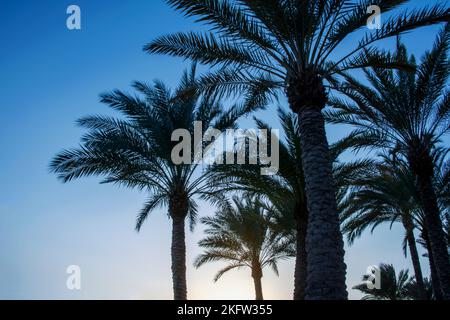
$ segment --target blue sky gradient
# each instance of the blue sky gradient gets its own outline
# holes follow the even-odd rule
[[[135,218],[145,198],[145,194],[111,185],[99,185],[97,178],[83,179],[64,185],[48,172],[49,159],[64,148],[76,146],[83,131],[75,126],[75,120],[88,114],[109,113],[108,108],[98,102],[98,94],[117,88],[129,90],[131,81],[160,79],[173,87],[188,63],[171,57],[147,55],[142,49],[144,45],[159,35],[179,31],[202,29],[171,9],[161,0],[148,1],[90,0],[62,1],[0,0],[0,98],[0,299],[172,299],[172,288],[170,268],[170,224],[164,209],[154,211],[139,234],[134,231]],[[187,233],[189,297],[195,299],[253,299],[252,281],[248,271],[229,272],[216,285],[211,281],[219,265],[213,263],[195,271],[191,264],[199,251],[196,244],[202,237],[202,227],[198,226],[193,233]],[[372,235],[366,234],[347,251],[348,287],[356,285],[368,265],[382,262],[393,263],[397,269],[412,268],[409,260],[404,258],[401,247],[403,232],[399,227],[382,226]],[[271,299],[290,299],[293,291],[293,261],[281,263],[279,279],[267,270],[263,281],[264,297]],[[404,39],[410,50],[419,57],[432,45],[438,27],[428,27],[406,35]],[[82,291],[71,291],[66,288],[66,267],[73,264],[82,267]],[[69,31],[66,27],[66,9],[71,3],[81,6],[82,30]],[[329,127],[329,141],[334,141],[348,132],[346,127]],[[273,106],[257,116],[276,125]],[[206,204],[201,204],[201,215],[211,215],[215,210]],[[350,298],[360,298],[359,294],[349,288]],[[422,6],[425,1],[414,0],[410,6]],[[423,268],[428,276],[427,260],[423,259]],[[251,126],[251,120],[242,121],[243,126]]]

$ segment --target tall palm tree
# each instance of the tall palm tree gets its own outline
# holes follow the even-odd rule
[[[218,196],[210,193],[203,174],[195,174],[197,164],[183,163],[176,165],[172,159],[172,148],[176,142],[171,141],[172,133],[175,129],[185,129],[194,134],[194,121],[202,121],[204,131],[210,126],[220,129],[232,126],[239,114],[236,108],[225,114],[223,107],[207,98],[200,98],[193,92],[188,95],[186,89],[195,79],[195,65],[190,72],[185,72],[176,91],[171,91],[162,82],[157,82],[152,86],[136,81],[133,86],[139,94],[134,96],[118,91],[101,95],[101,102],[121,113],[122,117],[118,118],[99,115],[89,116],[79,120],[78,124],[90,131],[82,137],[80,147],[61,152],[53,159],[50,166],[52,171],[64,182],[83,177],[95,175],[104,177],[103,183],[112,183],[147,191],[150,196],[137,217],[136,230],[139,231],[150,213],[159,207],[164,206],[168,208],[168,215],[172,222],[172,241],[171,250],[174,299],[183,300],[187,298],[186,274],[185,219],[189,218],[191,229],[194,225],[197,214],[196,196],[212,200]],[[179,97],[179,92],[185,92],[183,98]]]
[[[205,217],[200,220],[207,226],[205,238],[199,242],[200,247],[204,248],[205,252],[198,257],[194,264],[197,268],[208,262],[225,261],[230,263],[218,272],[213,280],[216,281],[221,278],[223,274],[233,269],[246,267],[250,268],[252,277],[254,281],[256,300],[263,300],[263,293],[261,280],[263,276],[263,269],[270,266],[278,276],[278,261],[294,256],[295,252],[291,241],[271,228],[272,222],[269,214],[262,203],[249,197],[245,197],[241,200],[237,196],[233,198],[234,206],[225,206],[218,211],[214,217]]]
[[[370,5],[378,5],[385,15],[408,0],[236,0],[165,0],[173,7],[187,16],[193,17],[211,27],[211,32],[200,33],[188,32],[159,37],[144,48],[149,52],[165,54],[187,58],[218,67],[198,81],[196,85],[206,91],[213,91],[218,95],[238,94],[246,99],[246,110],[252,110],[264,106],[271,98],[284,91],[288,99],[291,109],[298,114],[302,141],[302,155],[309,214],[307,244],[309,254],[307,299],[347,299],[343,242],[339,227],[331,165],[322,112],[328,100],[327,87],[334,88],[338,75],[345,71],[369,66],[390,67],[406,67],[392,60],[386,53],[373,47],[374,42],[423,26],[448,20],[450,16],[448,8],[443,5],[396,14],[386,20],[378,31],[371,32],[367,31],[354,47],[346,48],[341,44],[357,31],[364,29],[371,14],[366,12]],[[339,58],[333,54],[345,48],[345,53]]]
[[[410,293],[410,289],[411,283],[414,280],[408,276],[408,270],[401,270],[397,277],[395,269],[391,264],[380,264],[381,285],[381,289],[369,289],[366,283],[362,283],[352,288],[367,294],[361,299],[366,300],[407,300],[411,299]],[[367,281],[367,276],[363,276],[363,281]]]
[[[371,170],[365,177],[357,179],[353,183],[355,187],[351,191],[340,205],[341,219],[343,224],[342,229],[347,235],[348,242],[352,244],[356,238],[360,236],[364,230],[371,228],[371,232],[378,226],[383,223],[401,223],[405,231],[405,242],[409,248],[410,255],[414,269],[418,294],[424,301],[426,298],[426,294],[414,230],[418,227],[417,219],[420,219],[420,214],[419,205],[415,196],[416,191],[414,177],[405,165],[389,163],[389,159],[386,159],[386,164],[379,164],[375,170]]]
[[[450,300],[450,261],[436,193],[433,184],[433,179],[436,174],[434,159],[442,152],[446,153],[448,149],[440,146],[440,139],[450,132],[448,121],[450,114],[450,91],[447,84],[450,74],[450,62],[448,55],[450,40],[450,24],[447,24],[440,33],[432,50],[425,54],[415,73],[397,72],[376,68],[364,70],[372,87],[366,86],[348,75],[346,84],[342,86],[342,91],[352,98],[353,102],[347,102],[340,99],[333,99],[330,103],[335,109],[329,113],[328,118],[335,123],[347,123],[357,127],[345,141],[357,148],[366,147],[374,147],[388,149],[402,157],[408,162],[409,168],[417,179],[418,191],[425,216],[433,256],[444,297]],[[414,57],[409,58],[405,48],[398,40],[396,59],[403,62],[415,63]]]

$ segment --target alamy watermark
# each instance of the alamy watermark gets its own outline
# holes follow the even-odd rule
[[[367,20],[367,27],[371,30],[377,29],[381,29],[381,10],[379,6],[375,5],[372,5],[367,8],[367,14],[371,14]]]
[[[81,30],[81,10],[79,6],[72,4],[67,7],[66,13],[70,15],[66,21],[66,25],[69,30]],[[377,29],[381,29],[381,8],[377,5],[370,5],[367,9],[367,13],[372,15],[368,17],[366,25],[370,30]]]
[[[172,149],[171,156],[172,162],[177,165],[182,164],[225,164],[229,165],[238,164],[259,164],[267,166],[260,168],[261,175],[273,175],[277,174],[279,166],[279,129],[273,129],[269,130],[263,129],[228,129],[224,132],[214,128],[208,128],[203,134],[203,128],[201,120],[194,122],[194,134],[193,138],[190,131],[186,129],[178,129],[174,130],[171,137],[171,141],[178,142]]]
[[[69,30],[80,30],[81,28],[81,10],[79,6],[77,5],[71,5],[67,7],[66,13],[69,14],[66,21],[66,25]]]
[[[364,282],[369,290],[372,290],[377,289],[377,290],[381,289],[381,274],[380,269],[377,265],[372,265],[367,267],[366,273],[364,277]]]
[[[67,267],[66,272],[66,273],[70,275],[68,276],[66,282],[66,286],[68,290],[81,290],[81,268],[77,265],[71,265]]]

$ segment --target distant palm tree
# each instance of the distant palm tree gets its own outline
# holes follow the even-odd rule
[[[200,220],[207,226],[205,238],[199,242],[200,247],[204,248],[205,252],[198,257],[194,264],[196,268],[208,262],[224,261],[230,263],[218,272],[213,280],[216,281],[221,278],[223,274],[233,269],[247,267],[251,269],[251,274],[254,281],[256,300],[263,300],[263,294],[261,281],[264,267],[271,267],[278,276],[278,261],[294,256],[295,252],[291,241],[283,237],[283,235],[273,231],[271,227],[272,223],[269,213],[265,210],[265,206],[257,200],[245,197],[241,200],[237,196],[233,199],[234,207],[225,206],[218,211],[214,217],[205,217]]]
[[[175,129],[186,129],[193,135],[195,121],[202,121],[204,132],[210,125],[218,129],[232,127],[235,121],[240,115],[236,108],[226,112],[222,106],[206,98],[201,99],[194,93],[186,90],[195,79],[195,65],[190,72],[185,72],[177,89],[173,93],[162,82],[157,82],[152,86],[137,81],[133,85],[140,95],[132,96],[118,90],[101,96],[101,101],[122,114],[122,118],[98,115],[85,117],[78,121],[79,125],[90,130],[82,138],[80,147],[63,151],[53,159],[50,166],[52,171],[65,183],[74,179],[87,176],[97,175],[105,178],[101,183],[112,183],[149,192],[149,198],[138,215],[136,226],[138,232],[141,228],[143,223],[151,212],[162,205],[168,207],[168,215],[172,222],[172,243],[171,250],[174,299],[187,299],[186,274],[185,220],[188,216],[192,229],[197,215],[196,195],[211,200],[219,196],[209,192],[209,186],[205,184],[205,174],[195,174],[196,164],[183,163],[176,166],[172,159],[172,148],[177,143],[170,140]],[[179,98],[179,92],[183,92],[184,96]],[[186,155],[192,160],[193,155]]]
[[[166,0],[169,4],[187,16],[191,16],[211,27],[212,32],[200,33],[188,32],[159,37],[144,48],[149,52],[166,54],[190,59],[219,67],[197,82],[197,86],[207,91],[213,91],[219,95],[237,94],[246,100],[246,110],[253,110],[266,105],[270,98],[283,91],[287,96],[291,109],[298,114],[301,135],[303,164],[309,213],[307,249],[309,255],[307,299],[347,299],[343,242],[339,227],[331,165],[322,112],[328,100],[327,87],[332,88],[337,84],[337,77],[347,70],[372,66],[383,67],[407,67],[402,63],[398,63],[383,52],[373,47],[374,42],[423,26],[449,20],[449,9],[443,5],[396,14],[385,20],[380,29],[373,32],[367,31],[354,46],[342,52],[344,42],[357,31],[365,29],[371,13],[366,12],[370,5],[378,5],[384,15],[408,1],[402,0],[377,1],[371,0],[358,1],[350,0],[237,0]]]
[[[369,289],[366,283],[362,283],[352,288],[367,294],[361,300],[407,300],[411,299],[409,290],[413,279],[408,274],[408,270],[401,270],[397,277],[393,264],[380,264],[380,271],[381,281],[380,279],[381,289]],[[363,276],[363,281],[368,281],[367,275]]]
[[[420,225],[417,221],[420,217],[420,211],[419,204],[415,196],[416,192],[414,176],[405,165],[398,163],[394,164],[386,158],[386,162],[375,167],[375,169],[368,172],[366,176],[353,181],[354,187],[349,193],[344,201],[340,204],[340,208],[343,232],[347,234],[347,239],[350,244],[368,228],[372,231],[378,226],[383,223],[401,223],[405,231],[405,242],[409,248],[411,258],[414,269],[418,294],[423,300],[426,299],[426,294],[418,251],[417,252],[416,239],[414,233],[414,229],[418,228],[420,231]]]
[[[448,56],[450,41],[450,23],[440,33],[432,50],[425,54],[415,73],[400,71],[394,72],[378,68],[366,69],[365,73],[372,87],[360,83],[349,75],[341,91],[351,97],[354,103],[350,103],[339,99],[334,99],[329,103],[335,108],[327,116],[332,122],[350,124],[357,127],[345,141],[356,148],[373,147],[387,149],[406,159],[417,180],[419,194],[424,213],[436,267],[444,297],[450,300],[450,261],[436,193],[433,186],[433,179],[436,174],[434,160],[439,153],[447,152],[448,148],[440,146],[441,138],[450,132],[448,121],[450,114],[450,91],[447,84],[450,74],[450,60]],[[395,55],[396,60],[415,64],[414,57],[409,58],[405,47],[398,40],[397,51]]]

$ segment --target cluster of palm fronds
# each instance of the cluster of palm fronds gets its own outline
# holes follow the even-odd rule
[[[450,299],[450,261],[448,251],[450,188],[450,164],[442,137],[450,131],[449,74],[450,10],[444,3],[425,8],[403,11],[398,7],[408,0],[166,0],[178,11],[207,25],[211,31],[203,33],[186,32],[163,36],[145,46],[145,51],[181,57],[210,66],[208,73],[196,76],[195,69],[185,73],[178,88],[172,91],[159,82],[149,85],[140,82],[133,84],[139,95],[133,96],[117,91],[102,96],[102,102],[121,112],[122,119],[94,116],[81,119],[78,123],[89,130],[80,147],[62,152],[52,161],[51,168],[65,182],[84,176],[101,175],[106,183],[115,183],[148,191],[150,197],[137,217],[138,231],[150,212],[161,206],[167,207],[172,224],[172,273],[175,299],[187,299],[186,270],[185,221],[188,217],[193,228],[198,212],[197,200],[210,201],[219,208],[215,216],[201,218],[207,227],[205,239],[199,243],[206,251],[194,262],[197,267],[209,261],[227,261],[228,265],[217,274],[216,280],[229,270],[244,267],[251,268],[257,300],[263,298],[261,280],[264,267],[268,266],[278,273],[277,260],[295,256],[294,299],[347,299],[343,232],[351,243],[368,227],[374,228],[384,222],[400,222],[405,230],[404,249],[409,248],[415,275],[414,286],[404,271],[400,276],[399,285],[386,294],[375,292],[371,296],[393,299],[417,297],[422,298]],[[284,93],[292,112],[278,110],[285,138],[280,144],[280,167],[277,175],[265,176],[260,174],[261,163],[238,165],[214,165],[200,171],[195,163],[173,164],[171,156],[173,150],[172,131],[182,128],[194,134],[194,121],[202,121],[204,133],[210,126],[219,129],[235,128],[240,117],[266,107]],[[433,48],[427,52],[418,65],[398,38],[395,52],[380,50],[374,43],[417,28],[445,22]],[[353,131],[344,139],[329,148],[325,131],[325,122],[351,125]],[[377,4],[386,17],[380,29],[371,31],[365,28],[369,15],[367,7]],[[416,242],[425,246],[430,264],[432,295],[422,274]],[[364,148],[373,149],[378,156],[346,163],[340,156],[345,150],[358,150]],[[382,267],[382,280],[397,281],[390,267]],[[350,72],[355,69],[363,70],[369,84],[365,85]],[[350,46],[343,46],[345,39],[360,35],[359,41]],[[254,118],[259,129],[271,129],[265,122]],[[223,101],[237,101],[233,106],[225,106]]]

